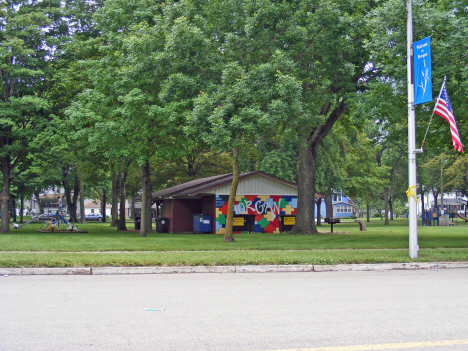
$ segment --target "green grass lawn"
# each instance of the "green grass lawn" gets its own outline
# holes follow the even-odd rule
[[[334,234],[322,233],[311,236],[298,236],[286,234],[242,234],[234,235],[235,243],[224,243],[222,235],[206,234],[165,234],[153,233],[142,239],[136,231],[118,232],[107,223],[89,223],[77,226],[81,230],[87,230],[89,233],[37,233],[41,223],[33,223],[7,234],[0,234],[0,267],[50,267],[117,266],[177,265],[233,265],[256,264],[322,264],[355,263],[410,262],[408,252],[408,221],[404,219],[393,220],[388,227],[379,219],[373,219],[367,226],[367,232],[360,232],[357,224],[351,223],[334,225]],[[418,227],[418,232],[420,251],[418,261],[468,261],[468,224],[459,220],[453,227]],[[322,225],[318,231],[330,231],[330,225]],[[127,222],[127,229],[133,229],[133,222]]]

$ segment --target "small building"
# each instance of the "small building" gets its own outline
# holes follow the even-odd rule
[[[86,215],[98,213],[101,214],[102,210],[101,209],[101,201],[96,199],[92,199],[94,200],[86,200],[85,205],[84,203],[85,215]],[[112,207],[110,204],[106,204],[106,217],[109,217],[111,214]]]
[[[194,233],[194,216],[198,216],[204,220],[210,220],[211,228],[211,233],[224,234],[227,214],[227,209],[232,177],[232,173],[195,180],[153,193],[151,200],[157,204],[159,217],[168,218],[168,231],[174,233]],[[262,233],[280,233],[280,216],[287,216],[294,217],[297,210],[297,185],[262,172],[258,171],[240,174],[234,209],[233,233],[240,233],[255,232]],[[320,193],[315,197],[324,197]]]

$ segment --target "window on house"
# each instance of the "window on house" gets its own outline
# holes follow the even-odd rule
[[[94,209],[91,209],[91,213],[94,213]]]

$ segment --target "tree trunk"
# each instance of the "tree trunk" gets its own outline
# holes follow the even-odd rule
[[[391,199],[389,199],[389,210],[390,214],[389,218],[390,220],[394,220],[393,205],[393,203]]]
[[[424,190],[420,190],[421,202],[421,213],[423,213],[425,209],[425,203],[424,196],[425,194]]]
[[[239,154],[239,148],[234,146],[233,151],[233,176],[228,203],[226,223],[224,239],[225,242],[234,242],[233,231],[233,226],[234,206],[239,178],[240,173],[239,168],[239,162],[238,158]]]
[[[23,218],[24,208],[24,194],[21,194],[20,199],[20,223],[23,223],[24,222]]]
[[[346,99],[340,99],[338,105],[330,112],[333,103],[329,101],[324,104],[320,112],[326,119],[322,125],[306,131],[300,130],[298,134],[300,143],[298,160],[299,164],[298,179],[298,205],[296,218],[296,222],[290,234],[301,234],[306,235],[318,233],[315,223],[313,213],[313,209],[315,202],[316,172],[316,164],[319,147],[323,140],[328,134],[338,119],[346,110]]]
[[[385,220],[384,224],[387,225],[389,225],[388,210],[388,202],[389,204],[388,197],[388,189],[385,189],[384,192],[383,197],[384,195],[384,216]]]
[[[9,212],[10,188],[10,161],[9,157],[2,157],[2,171],[3,185],[2,190],[0,194],[0,206],[1,216],[0,233],[9,233],[9,223],[10,219]]]
[[[327,218],[333,218],[333,208],[332,199],[332,195],[326,195],[325,197],[326,215]]]
[[[111,193],[112,201],[111,218],[112,216],[111,223],[110,227],[115,227],[117,226],[118,216],[119,216],[118,211],[118,203],[119,195],[118,186],[120,182],[119,176],[113,171],[111,177],[112,175],[112,188]]]
[[[107,200],[106,197],[106,193],[105,188],[101,187],[100,202],[101,206],[102,222],[106,222],[106,204]]]
[[[80,178],[79,182],[80,196],[80,212],[81,218],[80,223],[84,224],[85,223],[86,223],[85,213],[84,198],[84,185],[82,180]]]
[[[14,195],[10,194],[11,207],[11,211],[13,214],[13,222],[15,222],[17,221],[16,208],[16,199]]]
[[[121,164],[121,169],[119,177],[120,182],[119,186],[120,190],[120,207],[118,231],[127,231],[126,224],[126,215],[125,211],[126,199],[126,191],[125,189],[126,175],[123,170],[123,166]]]
[[[315,195],[315,191],[316,179],[315,175],[316,167],[316,158],[310,147],[306,143],[301,143],[299,147],[299,159],[298,182],[298,200],[296,220],[295,224],[290,233],[291,234],[311,235],[318,233],[315,223],[314,217]]]
[[[432,208],[436,209],[438,205],[438,192],[434,189],[432,189],[434,201],[434,207]]]
[[[316,199],[317,217],[316,224],[317,226],[321,226],[321,206],[322,198],[318,198]]]
[[[74,175],[73,182],[74,182],[73,187],[73,195],[71,195],[72,192],[70,188],[70,185],[67,178],[68,172],[67,168],[62,168],[62,183],[65,193],[68,208],[70,216],[73,218],[73,221],[77,221],[77,209],[78,197],[80,186],[79,180],[76,174]],[[42,213],[42,209],[40,206],[40,213]]]
[[[367,218],[367,222],[370,222],[370,205],[368,204],[366,205],[367,211],[367,215],[366,213]]]
[[[146,234],[152,232],[152,220],[151,216],[152,194],[152,188],[150,178],[150,164],[148,159],[142,169],[142,193],[141,216],[140,237],[146,237]]]

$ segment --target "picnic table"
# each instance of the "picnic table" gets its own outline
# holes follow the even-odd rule
[[[329,223],[331,226],[331,233],[333,233],[333,224],[342,223],[358,223],[359,225],[360,231],[366,231],[366,225],[364,221],[359,219],[355,219],[354,222],[348,221],[342,221],[338,218],[324,218],[324,222],[327,223]]]

